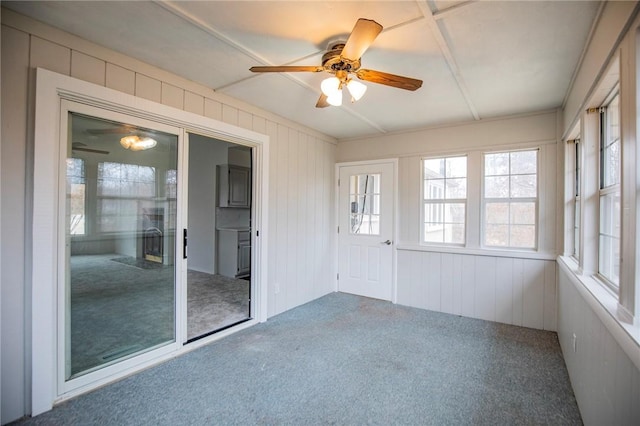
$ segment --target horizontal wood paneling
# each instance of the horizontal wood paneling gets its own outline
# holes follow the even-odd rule
[[[556,262],[549,260],[523,259],[516,258],[408,250],[398,250],[397,273],[397,303],[430,310],[526,327],[556,331]]]

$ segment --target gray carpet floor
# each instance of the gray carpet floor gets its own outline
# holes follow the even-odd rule
[[[259,324],[135,375],[58,405],[51,411],[20,423],[39,425],[313,425],[580,425],[581,419],[555,333],[517,327],[394,305],[387,302],[338,293],[333,293]]]
[[[74,256],[70,258],[71,276],[71,346],[71,374],[74,375],[161,345],[174,341],[174,268],[145,260],[111,254]],[[188,271],[187,278],[187,323],[189,339],[223,328],[249,318],[250,281],[234,279],[195,271]]]

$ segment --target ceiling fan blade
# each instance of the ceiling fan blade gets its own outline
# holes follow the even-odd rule
[[[344,58],[354,61],[358,60],[369,47],[382,30],[384,28],[380,24],[372,20],[360,18],[356,23],[342,51],[341,56]]]
[[[330,106],[330,105],[327,100],[327,96],[323,93],[322,93],[319,98],[316,104],[316,108],[324,108]]]
[[[95,149],[78,147],[73,147],[72,150],[75,151],[82,151],[91,153],[104,154],[109,154],[110,152],[108,151]]]
[[[86,129],[86,133],[94,135],[109,134],[126,134],[134,132],[136,127],[123,125],[118,127],[113,128],[99,129]]]
[[[365,69],[361,69],[356,72],[357,77],[362,80],[394,87],[412,91],[414,91],[421,87],[423,83],[422,80],[391,74],[379,71]]]
[[[255,72],[320,72],[324,70],[324,68],[320,66],[255,66],[250,68],[250,71]]]

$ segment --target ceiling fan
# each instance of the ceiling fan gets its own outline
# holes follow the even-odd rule
[[[368,69],[361,69],[361,57],[379,34],[383,28],[380,24],[372,20],[359,18],[346,42],[335,42],[322,57],[322,65],[318,66],[255,66],[249,69],[253,72],[327,72],[335,75],[324,80],[321,86],[322,93],[315,107],[322,108],[330,105],[339,106],[342,102],[342,90],[345,86],[352,96],[352,102],[361,98],[366,90],[366,86],[352,79],[350,74],[355,74],[358,79],[402,89],[414,91],[422,86],[421,80],[411,78]]]
[[[110,134],[119,135],[126,135],[119,139],[123,148],[135,151],[147,150],[156,146],[157,142],[153,137],[153,132],[148,131],[144,131],[133,126],[126,125],[122,125],[114,128],[96,129],[86,129],[86,132],[91,135],[106,135]],[[80,150],[89,151],[86,149],[76,149]],[[104,153],[109,153],[105,151]]]

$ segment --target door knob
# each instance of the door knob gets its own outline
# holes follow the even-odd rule
[[[387,240],[383,242],[380,244],[390,245],[393,243],[389,240]]]

